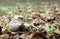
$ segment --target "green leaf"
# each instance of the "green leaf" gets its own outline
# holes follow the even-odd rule
[[[8,10],[8,8],[6,7],[0,7],[1,10]]]
[[[40,15],[44,17],[48,17],[46,18],[50,17],[50,14],[48,13],[41,13]]]
[[[30,6],[32,5],[28,6],[24,9],[28,10],[34,7]]]
[[[29,28],[35,31],[37,31],[38,28],[35,26],[29,26]]]
[[[11,32],[10,28],[8,27],[10,26],[3,26],[3,28],[10,32]]]
[[[44,30],[45,31],[50,34],[53,34],[55,31],[55,29],[50,29],[49,27],[45,27]]]
[[[0,6],[0,10],[6,11],[10,11],[17,12],[17,10],[15,6],[2,6],[1,8]]]
[[[25,22],[27,22],[28,18],[27,17],[27,13],[23,13],[20,15],[22,15]]]
[[[30,29],[26,26],[24,25],[22,26],[24,30],[28,30]]]
[[[46,27],[43,29],[47,32],[51,31],[50,28]]]

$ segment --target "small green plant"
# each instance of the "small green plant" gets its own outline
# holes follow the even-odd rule
[[[26,26],[24,25],[22,26],[24,30],[28,30],[33,29],[31,30],[37,31],[38,28],[35,26]]]
[[[35,31],[37,31],[37,27],[34,26],[32,29]]]
[[[30,29],[26,26],[24,25],[22,26],[24,30],[28,30]]]
[[[10,28],[8,27],[10,26],[3,26],[3,28],[10,32],[11,32]]]
[[[26,2],[22,0],[18,1],[14,4],[25,4]]]
[[[53,34],[55,31],[55,29],[50,29],[49,27],[45,27],[44,30],[45,31],[50,34]]]
[[[28,10],[34,7],[31,5],[27,6],[26,5],[25,9]]]
[[[37,31],[38,28],[35,26],[29,26],[29,29],[31,29],[35,31]]]
[[[49,13],[41,13],[40,15],[47,18],[51,16],[50,15]]]
[[[23,19],[26,23],[28,19],[27,17],[27,13],[23,13],[21,14],[23,17]]]
[[[17,10],[15,6],[2,6],[1,8],[0,6],[0,10],[4,11],[8,11],[6,12],[10,11],[15,12],[13,13],[17,12]]]

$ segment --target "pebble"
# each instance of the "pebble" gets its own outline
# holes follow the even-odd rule
[[[10,21],[8,25],[12,31],[18,30],[18,29],[24,22],[20,20],[20,21],[16,19],[14,19]]]

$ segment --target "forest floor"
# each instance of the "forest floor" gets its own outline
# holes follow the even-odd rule
[[[24,4],[16,3],[16,5],[8,5],[10,6],[6,5],[0,5],[0,39],[60,39],[60,4],[55,2],[56,3],[51,2],[53,3],[49,2],[39,2],[35,3],[33,2],[31,3],[27,2],[29,3],[22,3]]]

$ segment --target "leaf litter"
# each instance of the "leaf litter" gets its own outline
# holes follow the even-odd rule
[[[27,4],[27,3],[22,5],[22,4],[17,5],[13,6],[9,6],[5,7],[7,6],[0,7],[0,38],[3,39],[60,39],[60,16],[59,11],[60,13],[59,8],[60,10],[59,5],[58,3],[44,2],[40,2],[42,3],[37,4],[39,3],[34,4],[36,3],[31,3]],[[39,4],[40,4],[40,5],[39,6]],[[58,6],[58,7],[57,8],[57,6]],[[5,15],[4,16],[4,14],[5,14]],[[12,20],[13,20],[13,21],[12,22]]]

